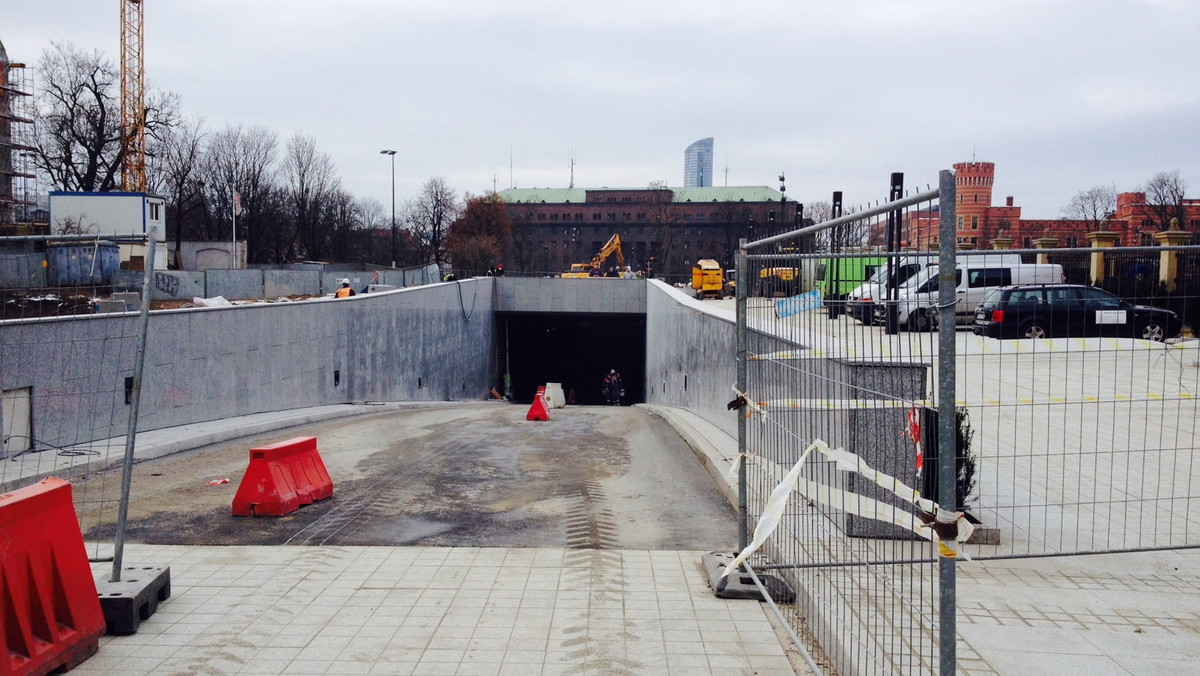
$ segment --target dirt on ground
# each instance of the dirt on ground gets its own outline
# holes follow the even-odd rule
[[[110,298],[108,289],[102,290],[91,287],[65,287],[61,288],[0,292],[0,320],[56,317],[94,314],[96,310],[95,300]],[[196,307],[194,299],[151,300],[151,310],[164,310]],[[325,297],[320,295],[297,295],[271,299],[230,301],[236,304],[268,303],[298,301]]]
[[[666,423],[642,409],[626,407],[577,407],[555,410],[549,422],[525,421],[525,407],[498,403],[362,416],[217,445],[135,465],[126,540],[159,544],[293,544],[570,547],[622,549],[724,549],[736,542],[735,516],[689,448]],[[233,517],[231,504],[248,462],[248,449],[296,436],[317,436],[318,450],[334,483],[334,496],[280,517]],[[121,471],[117,468],[75,481],[76,506],[88,540],[112,538]]]

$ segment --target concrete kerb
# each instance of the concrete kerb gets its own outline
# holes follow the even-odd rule
[[[693,451],[702,465],[712,478],[716,487],[735,509],[738,503],[737,486],[730,472],[738,458],[737,440],[700,416],[685,409],[647,404],[636,404],[662,419],[674,428]]]

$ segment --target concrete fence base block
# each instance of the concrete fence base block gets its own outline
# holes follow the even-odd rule
[[[762,600],[762,594],[750,575],[734,572],[722,578],[723,572],[736,556],[736,554],[721,552],[710,552],[702,556],[702,563],[708,578],[710,587],[718,598],[729,599],[739,599]],[[796,596],[794,590],[783,580],[775,576],[757,573],[759,579],[776,603],[794,603]]]
[[[136,633],[142,621],[152,616],[157,610],[159,603],[169,598],[171,592],[169,567],[153,565],[126,566],[122,572],[122,580],[114,583],[105,577],[96,581],[98,595],[107,627],[107,633],[111,635],[128,635]]]

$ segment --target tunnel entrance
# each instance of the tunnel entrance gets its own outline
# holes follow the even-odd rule
[[[601,405],[605,403],[602,387],[603,377],[613,368],[621,374],[625,393],[621,403],[627,405],[645,401],[645,362],[646,322],[644,314],[530,313],[498,313],[496,317],[497,353],[495,362],[497,390],[502,392],[506,366],[511,375],[513,401],[531,404],[537,387],[548,382],[560,382],[569,401],[573,390],[575,403],[581,405]]]

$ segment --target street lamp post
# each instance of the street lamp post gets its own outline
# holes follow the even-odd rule
[[[391,177],[392,181],[391,212],[391,267],[396,268],[397,238],[397,231],[395,217],[395,160],[396,150],[381,150],[380,154],[388,155],[391,159]]]

